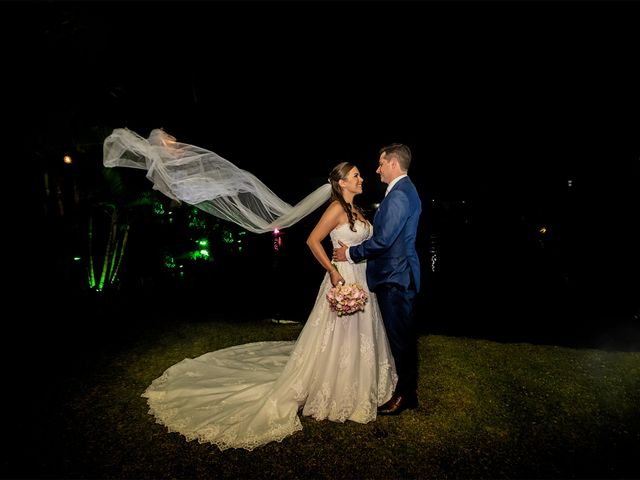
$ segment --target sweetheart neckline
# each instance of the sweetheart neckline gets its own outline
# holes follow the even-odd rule
[[[358,219],[357,218],[354,222],[354,223],[357,222],[363,223],[365,226],[369,227],[371,224],[368,222]],[[341,224],[334,228],[334,230],[336,230],[345,226],[349,226],[351,224],[347,223],[343,223],[345,224]]]

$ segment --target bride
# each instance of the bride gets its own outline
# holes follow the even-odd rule
[[[184,201],[221,218],[234,222],[258,234],[292,225],[330,198],[330,203],[307,239],[311,252],[326,271],[314,304],[305,325],[296,341],[268,341],[238,345],[184,360],[170,367],[145,390],[150,413],[171,432],[178,432],[190,440],[215,444],[219,449],[240,448],[250,450],[273,441],[280,441],[302,429],[299,413],[317,420],[369,422],[376,420],[378,407],[391,398],[398,378],[375,294],[367,289],[365,261],[355,264],[341,261],[339,272],[325,252],[321,242],[329,235],[334,247],[358,244],[372,236],[372,228],[353,198],[362,192],[363,179],[355,166],[347,162],[339,163],[331,172],[328,183],[314,191],[293,207],[280,199],[256,177],[213,152],[188,144],[180,143],[160,129],[153,130],[148,140],[127,129],[117,129],[104,141],[104,165],[146,169],[154,188],[179,201]],[[342,283],[357,283],[367,291],[369,299],[363,310],[348,316],[340,316],[331,309],[326,296],[331,288]]]

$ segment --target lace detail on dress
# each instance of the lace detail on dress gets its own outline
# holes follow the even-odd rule
[[[295,365],[299,365],[303,362],[303,358],[302,351],[299,349],[294,349],[289,360],[289,362]]]
[[[395,369],[395,365],[391,363],[386,359],[381,359],[378,364],[378,370],[379,386],[377,400],[378,405],[383,405],[391,396],[398,380],[398,376]]]
[[[338,364],[340,369],[343,369],[347,368],[350,363],[352,358],[349,346],[345,344],[340,347]]]
[[[360,341],[360,353],[363,359],[368,363],[374,364],[374,346],[373,339],[361,332]]]
[[[299,403],[303,402],[306,400],[307,396],[306,390],[302,382],[303,381],[298,380],[300,381],[295,382],[291,387],[294,393],[294,399]]]
[[[328,320],[325,325],[322,334],[322,342],[320,348],[320,352],[325,352],[332,336],[333,330],[334,332],[336,322],[335,318]]]

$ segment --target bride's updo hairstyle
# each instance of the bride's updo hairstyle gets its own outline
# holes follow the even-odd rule
[[[348,174],[355,166],[355,165],[349,162],[341,162],[333,168],[328,179],[331,186],[331,196],[330,201],[337,200],[342,206],[348,217],[351,230],[355,232],[355,225],[354,227],[355,217],[351,206],[344,200],[339,182],[339,180],[345,180]],[[353,205],[354,209],[364,217],[364,212],[360,207],[356,205],[354,200]]]

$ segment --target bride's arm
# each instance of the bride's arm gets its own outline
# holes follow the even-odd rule
[[[334,266],[325,251],[322,242],[330,232],[340,224],[346,221],[346,214],[340,204],[335,200],[328,207],[310,234],[306,242],[314,256],[322,266],[330,275],[332,285],[335,286],[340,282],[344,283],[344,279]]]

